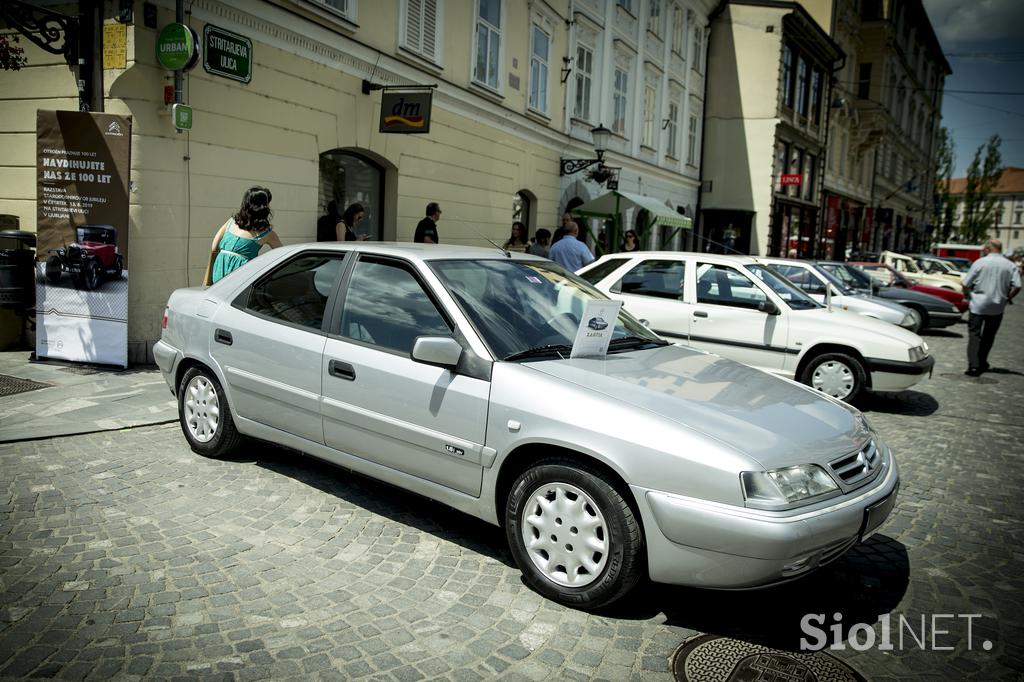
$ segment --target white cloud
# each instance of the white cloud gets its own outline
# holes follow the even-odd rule
[[[924,4],[932,24],[944,49],[957,44],[984,41],[991,41],[1024,36],[1024,2],[1017,0],[924,0]]]

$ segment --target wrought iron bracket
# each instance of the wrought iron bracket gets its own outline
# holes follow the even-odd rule
[[[586,159],[563,159],[560,159],[560,176],[570,175],[586,169],[594,165],[602,162],[602,158]]]
[[[77,18],[51,11],[17,0],[3,0],[0,4],[0,15],[5,19],[23,36],[48,53],[63,55],[66,62],[72,66],[77,65],[77,46],[79,31],[79,23]]]

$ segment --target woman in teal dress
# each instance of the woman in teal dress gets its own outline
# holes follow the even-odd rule
[[[213,239],[210,258],[204,278],[204,285],[209,286],[256,257],[264,244],[274,248],[281,246],[281,242],[270,223],[271,213],[269,204],[272,198],[270,190],[264,187],[255,186],[245,192],[239,211],[220,228]]]

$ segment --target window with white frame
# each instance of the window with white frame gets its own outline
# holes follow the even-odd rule
[[[688,126],[687,155],[687,164],[691,166],[697,166],[697,161],[698,145],[697,141],[699,124],[699,116],[695,113],[691,113]]]
[[[643,145],[649,147],[654,147],[654,142],[656,126],[656,89],[648,83],[645,87],[643,108],[644,114],[644,122],[642,140]]]
[[[439,61],[438,18],[439,3],[443,0],[403,0],[403,12],[404,26],[401,46],[434,62]]]
[[[625,134],[626,128],[627,103],[628,99],[628,73],[624,70],[617,67],[615,70],[613,95],[613,121],[612,130],[621,135]]]
[[[530,75],[529,106],[533,109],[546,114],[548,108],[548,95],[550,35],[536,24],[532,24]]]
[[[702,27],[695,23],[693,31],[693,41],[692,68],[699,73],[703,73],[703,53],[704,31]]]
[[[499,67],[501,30],[502,0],[477,0],[476,39],[476,59],[474,69],[474,80],[497,90],[499,86]]]
[[[591,121],[590,110],[591,96],[593,77],[593,50],[588,46],[580,44],[577,46],[574,117],[587,121]]]
[[[356,21],[356,8],[357,0],[307,0],[313,4],[325,7],[347,19],[351,21]]]
[[[685,57],[685,52],[686,48],[685,41],[685,14],[683,9],[679,7],[675,7],[673,14],[672,45],[672,50],[681,57]]]
[[[671,101],[669,107],[667,129],[668,138],[667,139],[667,155],[675,159],[679,159],[678,148],[678,136],[680,105],[675,101]]]
[[[647,26],[647,30],[657,36],[662,36],[662,30],[661,26],[662,20],[662,0],[648,0],[649,4],[649,13]]]

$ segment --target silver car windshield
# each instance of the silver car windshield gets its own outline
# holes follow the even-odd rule
[[[588,301],[608,299],[582,279],[553,263],[502,259],[498,260],[432,260],[429,265],[458,303],[494,356],[503,359],[569,355]],[[649,347],[666,343],[621,309],[614,323],[610,352]]]
[[[746,268],[767,285],[791,308],[795,310],[803,310],[822,307],[801,290],[770,268],[763,265],[750,265]]]

